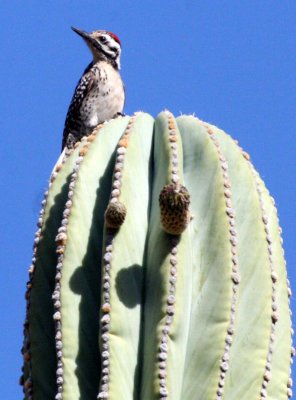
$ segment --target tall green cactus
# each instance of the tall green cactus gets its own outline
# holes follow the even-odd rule
[[[24,363],[22,380],[26,400],[89,400],[93,399],[128,400],[253,400],[258,399],[283,400],[292,396],[290,375],[291,349],[291,321],[289,307],[290,288],[287,279],[280,229],[274,202],[251,163],[248,155],[224,132],[191,116],[182,116],[176,119],[168,112],[163,112],[155,119],[141,112],[131,117],[122,117],[99,126],[90,137],[84,138],[71,153],[62,155],[52,174],[39,218],[26,293],[27,305],[23,347]]]

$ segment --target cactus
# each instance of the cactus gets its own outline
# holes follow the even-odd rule
[[[24,361],[22,381],[26,400],[89,400],[93,399],[128,400],[206,400],[269,399],[280,400],[292,397],[290,363],[293,354],[289,305],[290,291],[276,209],[272,199],[246,153],[224,132],[191,116],[182,116],[176,119],[166,110],[155,119],[144,113],[121,117],[97,127],[91,136],[83,139],[72,152],[65,152],[55,167],[43,201],[33,248],[33,257],[26,294],[27,304],[23,349]]]

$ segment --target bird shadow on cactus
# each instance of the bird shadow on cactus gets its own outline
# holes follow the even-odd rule
[[[140,331],[140,335],[138,347],[138,354],[137,363],[134,375],[134,386],[133,399],[137,400],[139,395],[140,378],[142,361],[143,325],[143,310],[144,298],[143,293],[144,273],[143,266],[137,265],[139,264],[135,264],[123,269],[119,271],[116,277],[115,282],[115,286],[117,294],[119,299],[125,306],[129,308],[133,308],[140,304],[141,309],[140,314],[141,312],[140,318],[141,322]],[[131,285],[134,288],[131,291]]]
[[[118,297],[125,306],[129,308],[133,308],[137,305],[142,303],[142,295],[141,293],[143,277],[143,267],[139,265],[135,264],[127,268],[125,268],[119,271],[116,277],[115,284]],[[130,290],[131,285],[131,281],[135,282],[133,285],[136,290]]]
[[[85,400],[91,398],[96,398],[99,385],[101,371],[100,367],[101,363],[100,354],[98,345],[100,323],[101,291],[101,265],[103,246],[104,211],[107,206],[111,189],[113,168],[115,160],[115,152],[111,158],[100,181],[96,194],[96,201],[93,210],[91,226],[86,253],[81,266],[75,268],[74,272],[70,280],[70,289],[81,297],[79,308],[79,350],[76,360],[76,372],[80,393],[80,400]]]

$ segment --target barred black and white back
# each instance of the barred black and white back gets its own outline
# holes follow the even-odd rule
[[[63,136],[62,149],[66,146],[70,148],[84,136],[90,134],[96,125],[122,114],[125,98],[124,86],[119,73],[120,65],[121,44],[119,38],[114,34],[110,32],[100,30],[89,33],[73,28],[71,28],[83,38],[93,54],[93,61],[88,65],[76,87],[72,100],[69,107],[65,123]]]

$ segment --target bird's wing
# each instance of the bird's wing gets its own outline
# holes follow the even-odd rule
[[[75,137],[76,135],[79,140],[81,124],[80,115],[80,111],[81,105],[86,96],[93,86],[95,81],[95,75],[92,69],[93,63],[90,63],[84,72],[75,89],[66,117],[63,135],[62,146],[62,151],[65,146],[67,142],[68,135],[71,134]]]

